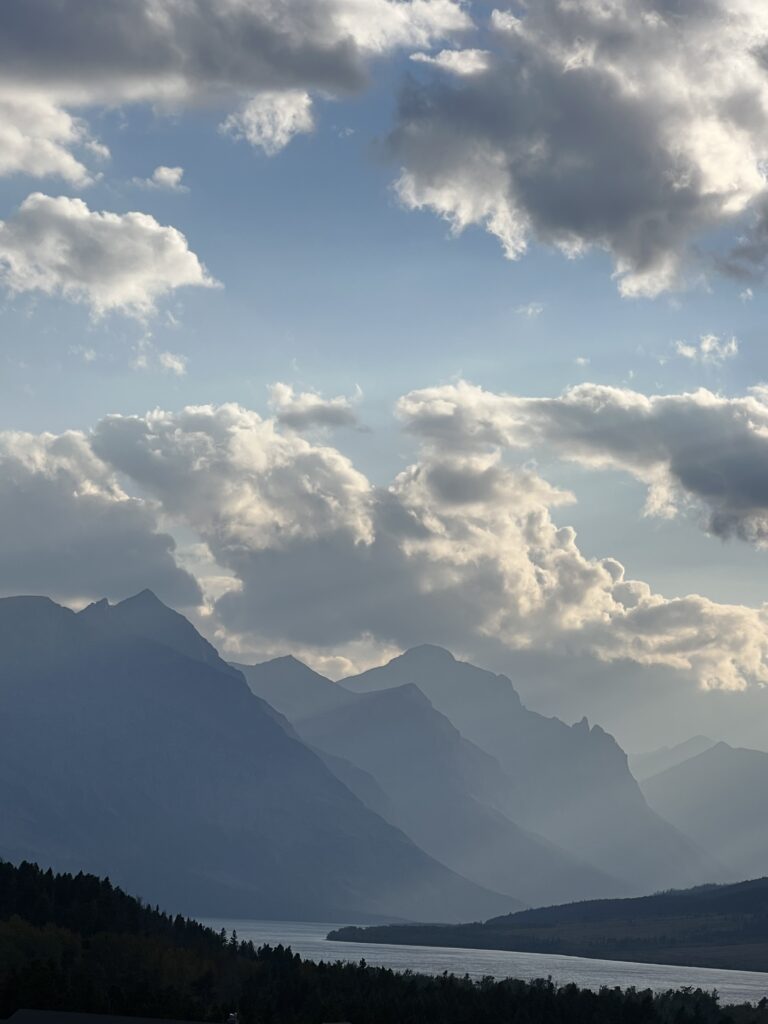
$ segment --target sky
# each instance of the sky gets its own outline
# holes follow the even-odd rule
[[[76,607],[148,588],[189,616],[229,657],[255,661],[290,651],[337,679],[420,643],[435,643],[511,676],[529,705],[574,721],[586,713],[638,751],[706,732],[733,742],[761,746],[768,703],[768,376],[764,340],[768,246],[768,11],[755,0],[558,0],[502,4],[444,0],[4,0],[0,19],[0,592],[45,594]]]

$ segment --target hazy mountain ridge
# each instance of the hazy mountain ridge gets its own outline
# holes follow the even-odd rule
[[[628,760],[633,775],[641,786],[644,781],[697,755],[714,746],[718,742],[706,736],[696,736],[673,746],[664,746],[652,751],[630,755]]]
[[[692,839],[712,852],[725,866],[732,879],[768,874],[768,752],[734,747],[720,741],[698,754],[644,781],[642,787],[650,805]]]
[[[291,655],[287,655],[254,665],[232,663],[232,667],[242,672],[252,692],[266,701],[292,722],[317,715],[327,710],[342,707],[353,699],[349,691],[318,673]]]
[[[511,780],[507,813],[521,826],[543,836],[610,875],[619,872],[629,893],[640,894],[660,888],[723,880],[723,868],[700,851],[695,844],[651,810],[629,769],[626,755],[611,735],[584,720],[570,727],[556,718],[546,718],[524,707],[510,679],[459,661],[442,648],[425,645],[410,650],[383,666],[342,681],[345,687],[360,693],[414,682],[467,738],[496,758]]]
[[[33,859],[65,869],[102,871],[153,901],[169,902],[185,911],[263,916],[451,918],[514,902],[472,885],[424,854],[405,836],[363,805],[246,685],[241,675],[219,661],[204,644],[193,644],[207,656],[203,661],[140,635],[141,614],[126,624],[120,605],[78,615],[45,599],[0,600],[0,640],[5,656],[0,675],[0,703],[4,741],[0,748],[0,778],[6,798],[0,837],[0,857]],[[157,602],[151,617],[151,634],[162,635],[162,621],[172,623],[174,646],[179,639],[177,615]]]
[[[502,814],[499,809],[505,800],[509,781],[496,761],[462,736],[449,720],[437,711],[415,685],[408,685],[356,696],[342,707],[296,723],[297,730],[314,747],[340,756],[365,770],[378,781],[389,801],[389,819],[408,834],[419,846],[455,870],[481,884],[515,895],[534,905],[550,899],[571,899],[596,894],[622,893],[622,885],[544,839],[527,832]]]

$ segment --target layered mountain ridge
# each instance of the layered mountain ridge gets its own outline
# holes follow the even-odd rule
[[[325,919],[385,918],[453,920],[520,903],[470,883],[424,853],[402,833],[363,804],[304,743],[292,736],[275,712],[250,692],[242,676],[225,665],[184,619],[145,596],[137,604],[92,607],[79,615],[42,598],[0,600],[0,638],[6,655],[0,677],[0,705],[4,740],[0,748],[0,782],[4,795],[0,856],[15,861],[24,858],[67,870],[89,869],[107,875],[149,899],[195,914]]]
[[[45,598],[0,599],[0,713],[5,741],[0,750],[0,779],[8,808],[0,827],[0,857],[105,874],[154,901],[197,914],[331,920],[475,921],[530,905],[631,894],[719,877],[698,847],[649,808],[612,736],[584,721],[572,726],[525,709],[511,681],[455,659],[449,651],[425,645],[357,677],[336,684],[290,656],[253,666],[228,665],[188,620],[145,591],[114,606],[101,600],[76,613]]]

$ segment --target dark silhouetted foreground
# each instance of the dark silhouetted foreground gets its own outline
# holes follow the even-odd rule
[[[692,989],[662,994],[605,988],[596,993],[570,985],[559,987],[546,980],[531,983],[401,974],[360,964],[313,964],[281,947],[257,949],[187,920],[151,909],[112,886],[110,882],[87,875],[55,875],[26,863],[17,868],[0,863],[0,1018],[26,1007],[220,1022],[236,1009],[243,1024],[319,1024],[323,1021],[341,1020],[368,1024],[622,1024],[768,1024],[768,1006],[719,1007],[716,996]]]
[[[619,960],[760,971],[768,971],[768,877],[728,885],[699,887],[631,899],[590,901],[528,910],[478,923],[458,925],[397,925],[366,928],[346,927],[330,934],[335,940],[496,949],[559,954]]]

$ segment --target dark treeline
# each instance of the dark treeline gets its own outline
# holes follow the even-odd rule
[[[533,983],[401,974],[360,964],[313,964],[281,947],[253,947],[188,920],[147,907],[104,880],[88,875],[57,875],[25,863],[16,868],[0,862],[0,1017],[7,1017],[20,1008],[56,1009],[221,1022],[231,1010],[238,1010],[244,1024],[319,1024],[323,1021],[346,1020],[358,1024],[663,1024],[768,1024],[768,1006],[720,1007],[714,995],[690,989],[662,994],[604,988],[597,992],[541,981]]]
[[[457,925],[387,925],[343,928],[329,934],[333,940],[500,949],[624,960],[763,971],[768,970],[768,877],[727,885],[712,885],[627,899],[603,899],[527,910],[477,923]]]

